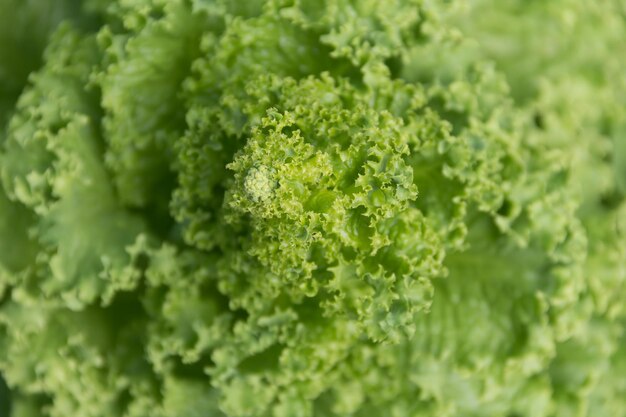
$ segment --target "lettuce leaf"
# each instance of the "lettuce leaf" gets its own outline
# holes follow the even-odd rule
[[[0,160],[0,383],[0,411],[12,416],[143,417],[213,416],[218,417],[594,416],[625,414],[626,242],[626,78],[623,73],[626,27],[623,2],[489,0],[463,1],[276,0],[237,2],[222,0],[98,0],[19,3],[7,0],[0,5],[1,16],[15,24],[0,27]]]

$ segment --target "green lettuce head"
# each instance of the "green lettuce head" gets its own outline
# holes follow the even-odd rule
[[[453,0],[134,0],[36,1],[0,0],[0,271],[0,415],[15,417],[537,417],[624,416],[626,411],[626,75],[626,6],[623,1]]]

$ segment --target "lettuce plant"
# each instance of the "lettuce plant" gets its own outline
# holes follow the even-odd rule
[[[0,0],[0,414],[15,417],[220,417],[621,416],[626,414],[626,94],[626,7],[625,1],[431,0]]]

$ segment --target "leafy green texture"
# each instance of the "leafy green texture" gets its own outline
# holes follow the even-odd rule
[[[625,1],[430,0],[139,0],[33,1],[0,0],[0,329],[0,414],[15,417],[212,417],[626,416],[626,54],[626,5]]]

